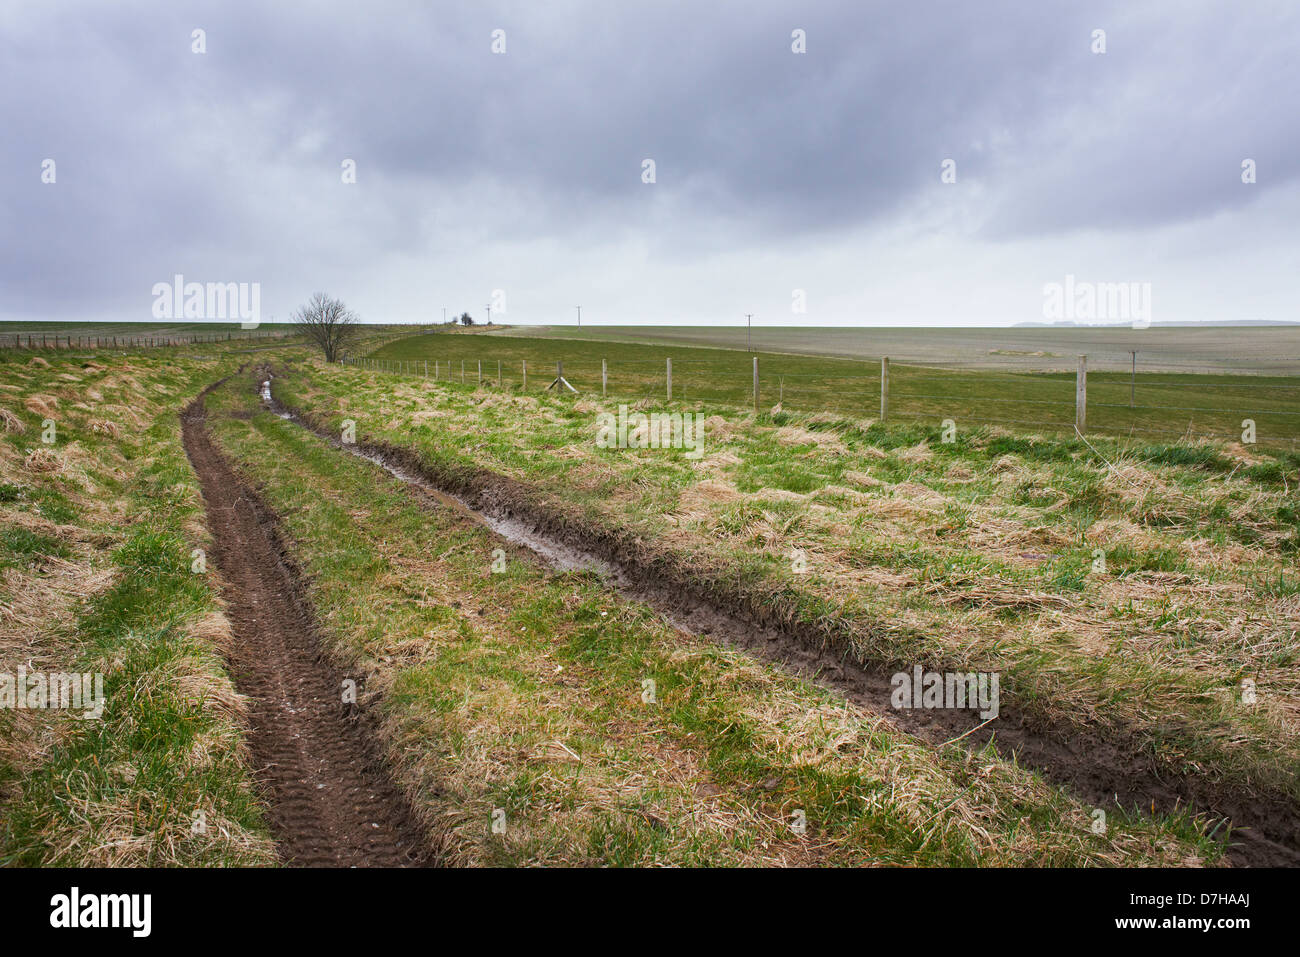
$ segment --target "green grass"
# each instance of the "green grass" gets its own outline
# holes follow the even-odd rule
[[[1163,765],[1274,785],[1294,771],[1296,749],[1276,720],[1295,699],[1296,643],[1267,630],[1292,621],[1297,581],[1288,562],[1299,536],[1294,457],[1263,455],[1252,465],[1226,447],[1028,436],[966,426],[946,445],[935,422],[874,424],[854,414],[765,411],[694,398],[690,362],[681,361],[689,403],[723,420],[705,460],[593,448],[593,402],[515,396],[305,364],[275,380],[276,393],[331,419],[357,418],[360,434],[414,447],[437,469],[491,468],[523,479],[571,521],[638,541],[722,593],[764,602],[791,621],[836,628],[855,653],[878,660],[1003,661],[1021,704],[1051,717],[1079,707],[1103,723],[1149,717],[1147,744]],[[683,637],[588,574],[550,574],[512,551],[506,575],[488,572],[492,537],[412,498],[397,482],[274,417],[254,413],[253,380],[240,376],[213,398],[217,436],[280,513],[337,656],[359,668],[401,780],[447,834],[450,859],[462,863],[771,863],[1080,864],[1216,862],[1222,849],[1186,814],[1150,819],[1115,810],[1107,837],[1090,834],[1090,809],[996,754],[923,747],[831,694],[738,654]],[[104,721],[31,725],[0,713],[0,859],[18,863],[267,863],[273,858],[241,753],[240,713],[221,664],[212,582],[188,571],[201,505],[179,442],[178,405],[240,360],[162,356],[99,357],[106,371],[83,370],[81,357],[51,355],[48,370],[13,352],[0,356],[0,401],[28,430],[0,433],[1,601],[38,617],[31,639],[49,664],[106,673],[110,690]],[[35,473],[24,464],[42,418],[21,404],[32,394],[58,397],[60,470]],[[1229,697],[1243,675],[1259,678],[1262,705],[1247,714]],[[793,808],[807,812],[812,839],[795,838],[786,825]],[[645,677],[657,680],[660,706],[648,709],[638,697]],[[812,572],[792,575],[789,549],[807,549]],[[498,806],[512,821],[504,840],[486,825]],[[207,841],[189,831],[195,809],[208,814]],[[421,337],[470,348],[478,335]],[[1092,549],[1102,544],[1107,573],[1092,573]],[[106,418],[121,426],[117,439],[96,428]]]
[[[0,508],[6,509],[0,549],[7,612],[29,622],[19,646],[0,639],[0,669],[102,674],[105,706],[98,720],[63,711],[0,711],[0,863],[27,866],[229,866],[273,864],[275,857],[244,754],[242,706],[226,676],[220,643],[226,637],[211,577],[191,571],[195,524],[201,517],[197,484],[180,444],[179,406],[222,370],[207,362],[131,357],[127,382],[125,366],[85,370],[80,358],[52,355],[48,367],[17,360],[0,364],[0,382],[19,384],[24,393],[57,398],[58,441],[47,449],[59,464],[53,471],[26,471],[22,462],[40,417],[0,397],[29,427],[0,444]],[[115,420],[116,434],[93,425]],[[145,423],[135,426],[127,410]]]
[[[340,658],[367,673],[406,780],[426,782],[415,803],[447,828],[448,853],[457,863],[542,863],[671,864],[787,863],[961,865],[1020,862],[1070,865],[1150,858],[1155,836],[1213,859],[1218,852],[1185,817],[1150,822],[1125,816],[1109,840],[1096,840],[1087,830],[1088,810],[992,753],[927,749],[832,694],[733,652],[676,633],[638,603],[622,601],[592,573],[552,573],[511,549],[506,574],[488,571],[494,536],[437,505],[429,505],[374,467],[329,446],[297,426],[266,413],[217,420],[216,435],[282,515]],[[245,379],[215,395],[211,408],[227,412],[252,411],[254,382]],[[490,834],[485,823],[496,806],[513,822],[504,838]],[[792,809],[805,811],[809,837],[795,839],[786,824]],[[658,702],[650,708],[639,697],[646,678],[655,680]],[[905,798],[889,781],[910,781]]]
[[[672,398],[679,401],[753,405],[752,356],[736,349],[598,339],[599,332],[573,339],[501,334],[457,335],[435,332],[389,342],[368,355],[391,369],[460,383],[463,363],[465,383],[477,383],[481,362],[484,379],[496,383],[499,363],[503,387],[523,388],[523,363],[528,363],[528,391],[541,392],[554,380],[561,362],[565,378],[585,395],[601,395],[603,359],[611,395],[632,398],[667,399],[667,359],[672,360]],[[1241,441],[1245,418],[1255,422],[1257,444],[1294,450],[1300,435],[1300,383],[1295,376],[1143,371],[1131,393],[1128,372],[1091,371],[1088,378],[1088,431],[1129,435],[1165,443],[1165,455],[1178,458],[1178,440],[1199,436]],[[937,431],[944,420],[952,420],[960,433],[980,425],[1001,425],[1013,432],[1072,433],[1075,425],[1075,371],[1031,371],[940,368],[896,361],[891,362],[889,418]],[[880,361],[758,351],[760,407],[837,414],[872,420],[880,414]]]
[[[937,428],[870,424],[831,414],[753,414],[718,403],[648,404],[717,415],[722,428],[698,464],[675,451],[600,449],[593,442],[596,412],[624,400],[540,398],[399,376],[314,367],[275,379],[278,395],[335,423],[345,415],[357,422],[358,434],[415,450],[436,471],[450,476],[487,468],[525,482],[560,520],[616,542],[659,567],[675,569],[704,590],[820,630],[865,661],[888,666],[921,662],[966,670],[1002,670],[1006,692],[1048,726],[1101,728],[1178,774],[1194,765],[1239,782],[1295,795],[1300,748],[1289,719],[1300,702],[1300,682],[1280,662],[1294,658],[1299,621],[1290,593],[1300,461],[1287,452],[1246,467],[1226,446],[1020,436],[974,427],[945,445]],[[1235,698],[1242,677],[1253,677],[1269,691],[1258,708],[1243,708]],[[797,547],[809,554],[810,574],[793,574],[790,553]]]

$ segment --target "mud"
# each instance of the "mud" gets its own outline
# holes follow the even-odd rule
[[[277,531],[276,518],[215,447],[207,430],[203,395],[182,412],[183,445],[199,478],[213,540],[213,554],[234,635],[227,662],[238,690],[250,698],[250,749],[269,810],[268,820],[282,858],[289,866],[376,867],[423,866],[431,861],[431,850],[408,804],[387,773],[374,728],[365,714],[341,702],[344,675],[324,657],[306,593]]]

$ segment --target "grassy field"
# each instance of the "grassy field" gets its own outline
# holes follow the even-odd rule
[[[0,863],[24,865],[246,865],[274,863],[274,849],[262,819],[243,745],[243,702],[225,672],[222,652],[231,635],[208,575],[194,573],[195,550],[206,547],[196,484],[179,444],[178,408],[207,384],[237,367],[215,353],[206,360],[164,354],[30,357],[9,353],[0,362],[0,672],[91,673],[103,674],[104,708],[99,720],[84,720],[79,711],[0,709]]]
[[[560,362],[566,379],[583,394],[600,396],[604,360],[609,393],[636,398],[667,397],[667,360],[671,359],[673,399],[746,405],[753,402],[752,356],[734,349],[604,340],[602,328],[579,340],[532,334],[449,335],[438,333],[399,339],[370,354],[371,358],[447,380],[477,382],[480,366],[484,377],[515,389],[522,388],[524,362],[528,369],[527,390],[540,393],[554,380]],[[1253,421],[1257,443],[1295,451],[1300,433],[1300,361],[1290,362],[1291,375],[1201,373],[1162,367],[1162,371],[1089,371],[1087,431],[1154,441],[1206,438],[1242,441],[1244,420]],[[1004,425],[1018,432],[1073,432],[1075,420],[1075,356],[1063,364],[1069,371],[1019,371],[1003,369],[945,368],[891,358],[889,418],[933,426],[950,418],[959,430],[978,425]],[[826,411],[868,420],[880,417],[880,361],[758,351],[760,407],[798,411]],[[908,336],[942,351],[949,330],[925,330],[926,340],[913,329]],[[821,330],[829,335],[810,338],[808,348],[833,349],[842,330]],[[1187,357],[1163,329],[1156,333],[1168,355]],[[1219,347],[1203,340],[1197,349]]]
[[[621,600],[592,572],[555,572],[516,548],[499,575],[491,569],[499,539],[452,510],[420,497],[376,467],[332,447],[300,426],[255,408],[255,378],[223,390],[219,438],[283,514],[339,653],[358,660],[382,708],[395,759],[441,833],[435,838],[452,864],[1094,864],[1133,861],[1213,861],[1222,852],[1198,823],[1178,814],[1151,820],[1116,809],[1116,827],[1103,838],[1089,829],[1091,809],[994,754],[931,747],[900,733],[872,713],[751,657],[681,633],[634,602]],[[509,828],[497,836],[487,826],[494,808],[504,809]],[[272,379],[273,391],[297,399],[295,377]],[[796,809],[810,824],[803,835],[788,826]],[[646,679],[655,681],[655,701],[645,701]]]
[[[298,331],[292,324],[264,324],[252,329],[241,329],[238,323],[172,322],[140,323],[112,323],[0,322],[0,350],[31,351],[156,347],[185,344],[207,344],[222,341],[248,341],[281,339],[297,335]]]
[[[860,660],[898,668],[919,661],[952,668],[1000,670],[1029,722],[1061,733],[1101,731],[1170,775],[1196,774],[1295,808],[1300,765],[1300,687],[1295,682],[1300,598],[1293,558],[1300,546],[1297,458],[1244,453],[1241,448],[1028,438],[997,428],[971,429],[945,444],[934,427],[874,425],[830,414],[750,413],[702,402],[640,402],[635,408],[697,411],[710,420],[706,457],[694,462],[679,450],[601,449],[595,443],[598,413],[613,410],[619,400],[565,399],[320,367],[277,381],[278,394],[337,425],[346,416],[370,439],[413,449],[427,466],[450,481],[482,468],[524,483],[562,523],[640,552],[647,567],[673,568],[705,591],[769,609],[815,628]],[[1252,704],[1242,692],[1244,680],[1268,691]],[[793,573],[791,555],[803,555],[812,572]]]
[[[292,323],[261,323],[255,330],[243,330],[238,322],[163,321],[153,322],[74,322],[0,321],[0,336],[7,337],[13,334],[28,334],[64,337],[70,335],[74,337],[114,336],[123,337],[152,335],[158,337],[199,335],[249,332],[284,333],[296,331]]]
[[[179,411],[208,385],[206,429],[273,522],[308,603],[323,657],[358,681],[388,772],[420,823],[433,859],[451,865],[1204,865],[1258,852],[1254,831],[1294,849],[1300,751],[1300,638],[1300,461],[1292,453],[1237,444],[1062,438],[964,422],[950,443],[933,424],[750,404],[720,376],[735,352],[681,348],[686,397],[660,398],[652,372],[620,378],[650,345],[610,358],[610,397],[599,399],[599,354],[527,352],[530,382],[447,382],[446,361],[489,346],[566,351],[573,343],[458,332],[392,342],[379,330],[363,346],[406,375],[322,363],[292,344],[253,354],[211,346],[123,353],[0,353],[0,675],[19,669],[103,673],[106,708],[98,721],[64,711],[0,708],[0,861],[12,864],[276,864],[283,824],[250,751],[250,709],[230,671],[229,575],[193,564],[214,533],[180,439]],[[256,391],[269,369],[273,393],[332,437],[351,419],[359,440],[405,451],[413,464],[454,489],[513,489],[512,507],[560,533],[622,555],[650,576],[868,669],[928,668],[1001,674],[1004,716],[964,732],[913,729],[830,673],[813,680],[776,659],[679,626],[593,571],[558,571],[469,516],[262,406]],[[595,441],[598,416],[619,407],[698,413],[706,423],[703,450],[602,448]],[[543,394],[532,368],[560,356],[582,396]],[[847,360],[786,356],[813,377]],[[994,397],[972,376],[971,401]],[[422,351],[444,376],[425,378]]]

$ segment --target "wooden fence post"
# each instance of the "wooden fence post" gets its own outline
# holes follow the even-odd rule
[[[667,397],[670,401],[672,397],[672,371],[671,358],[666,359],[666,377]]]
[[[607,360],[602,357],[602,397],[606,397],[607,387]]]
[[[1087,379],[1086,355],[1079,355],[1076,379],[1076,429],[1081,434],[1086,431]]]
[[[753,404],[754,412],[758,413],[760,400],[759,385],[759,360],[757,356],[753,356]]]
[[[522,382],[521,391],[526,393],[527,387],[527,365],[526,360],[522,360]]]
[[[881,380],[880,403],[880,423],[885,422],[888,412],[889,384],[889,357],[882,357],[881,362]]]

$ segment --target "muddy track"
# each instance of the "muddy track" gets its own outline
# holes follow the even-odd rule
[[[386,771],[373,729],[365,715],[342,703],[344,674],[332,667],[323,655],[305,591],[279,537],[274,516],[216,449],[207,430],[204,398],[211,387],[182,412],[183,445],[199,478],[214,546],[213,556],[235,636],[227,660],[238,691],[250,698],[250,748],[269,808],[269,823],[283,861],[290,866],[387,867],[426,865],[430,856],[424,833]]]
[[[624,593],[648,604],[681,628],[751,652],[842,693],[854,703],[882,715],[900,729],[936,745],[958,740],[961,746],[978,749],[993,740],[1000,751],[1098,807],[1168,813],[1187,808],[1232,823],[1228,861],[1239,866],[1300,866],[1300,810],[1289,795],[1194,773],[1172,774],[1146,752],[1137,733],[1115,735],[1084,726],[1048,727],[1003,698],[998,719],[985,725],[974,712],[940,709],[895,710],[889,705],[893,668],[854,661],[830,630],[786,622],[748,596],[728,593],[706,583],[640,543],[591,526],[544,501],[539,491],[506,476],[480,468],[445,468],[425,461],[409,449],[372,441],[346,446],[435,497],[448,497],[508,539],[524,544],[557,567],[604,566]],[[272,402],[271,407],[339,447],[338,439],[313,415]]]

